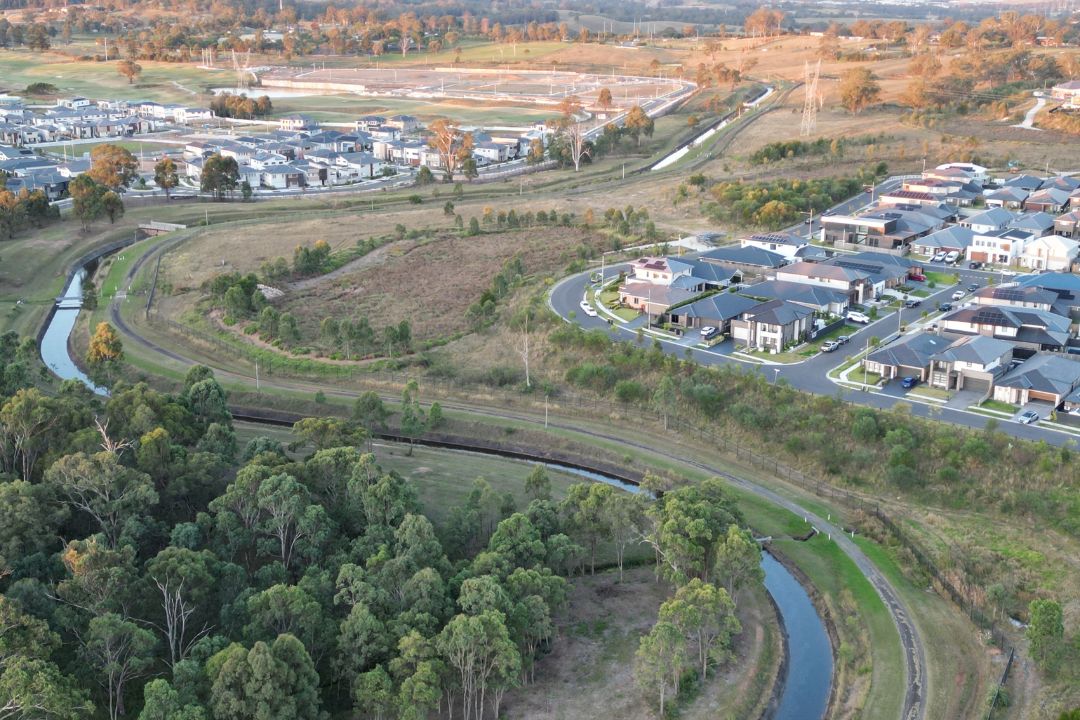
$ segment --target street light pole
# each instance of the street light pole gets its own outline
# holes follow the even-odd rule
[[[773,379],[773,383],[771,384],[775,385],[778,377],[778,373],[780,372],[780,368],[773,368],[774,377]]]

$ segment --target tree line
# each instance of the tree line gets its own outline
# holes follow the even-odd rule
[[[392,423],[405,439],[415,440],[444,422],[437,403],[422,407],[416,382],[408,384],[394,413],[373,392],[358,397],[350,417],[299,420],[289,447],[264,436],[239,446],[223,389],[206,367],[192,367],[175,394],[118,382],[106,399],[69,380],[48,394],[35,387],[35,344],[8,334],[0,338],[0,549],[0,681],[6,712],[15,717],[254,720],[265,717],[318,718],[337,707],[368,717],[429,718],[448,707],[473,720],[498,716],[506,692],[534,681],[536,661],[555,644],[554,620],[565,604],[568,574],[595,570],[600,543],[612,544],[621,574],[624,550],[647,536],[659,559],[658,573],[689,588],[678,591],[664,616],[695,642],[697,666],[706,671],[737,626],[693,619],[701,582],[725,584],[729,595],[746,575],[720,551],[740,517],[717,485],[671,488],[661,503],[592,483],[573,485],[562,500],[554,500],[546,470],[538,465],[525,481],[526,509],[478,479],[440,527],[427,518],[412,483],[379,467],[369,439]],[[687,536],[689,520],[710,528]]]

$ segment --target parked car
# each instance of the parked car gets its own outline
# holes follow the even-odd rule
[[[1016,422],[1023,424],[1032,424],[1037,422],[1040,420],[1040,416],[1034,411],[1029,410],[1022,413],[1016,418]]]
[[[969,269],[978,269],[982,268],[982,263],[977,261],[973,261],[968,264]]]
[[[958,290],[953,293],[952,297],[953,301],[962,299],[965,295],[965,292],[962,290]]]
[[[846,335],[841,335],[836,338],[836,342],[841,345],[846,344],[851,340],[850,336]]]
[[[868,324],[871,320],[869,316],[861,312],[855,311],[848,311],[847,316],[847,320],[857,323],[864,324]]]
[[[822,344],[821,349],[822,352],[829,353],[836,350],[841,346],[838,342],[830,340]]]
[[[944,251],[940,251],[935,253],[931,259],[931,262],[943,262],[948,254]]]
[[[587,316],[592,317],[597,317],[597,313],[595,309],[587,301],[583,300],[580,304],[581,309]]]
[[[951,302],[944,302],[939,304],[939,310],[943,312],[947,312],[951,310],[953,306]]]
[[[977,284],[973,283],[968,286],[968,291],[973,293],[979,290],[980,286]]]
[[[1007,276],[1011,277],[1017,275],[1016,271],[1008,269],[1002,269],[999,273],[1003,276]]]
[[[950,264],[956,263],[960,256],[960,253],[957,251],[951,251],[946,255],[945,259],[945,263]]]
[[[700,332],[702,339],[707,340],[713,339],[718,333],[718,328],[711,326],[702,327]]]
[[[909,308],[913,308],[917,307],[921,305],[921,299],[909,299],[904,301],[904,307]]]
[[[902,379],[901,384],[904,389],[910,389],[915,387],[919,383],[919,378],[912,376],[907,376]]]
[[[922,274],[918,273],[909,273],[909,279],[913,281],[920,282],[926,282],[926,276]]]

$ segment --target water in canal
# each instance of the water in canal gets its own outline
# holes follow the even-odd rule
[[[40,350],[43,361],[56,375],[63,379],[76,379],[84,383],[96,393],[102,395],[108,394],[106,389],[98,386],[76,366],[68,351],[68,340],[79,314],[82,302],[82,284],[86,274],[85,269],[80,269],[74,275],[65,290],[42,337]]]

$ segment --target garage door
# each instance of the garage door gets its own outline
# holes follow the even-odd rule
[[[990,379],[977,378],[971,377],[965,377],[963,381],[963,390],[967,391],[988,392],[991,387],[991,383]]]
[[[1039,400],[1046,401],[1056,404],[1058,401],[1057,395],[1053,393],[1030,390],[1028,394],[1028,401],[1035,401]]]

